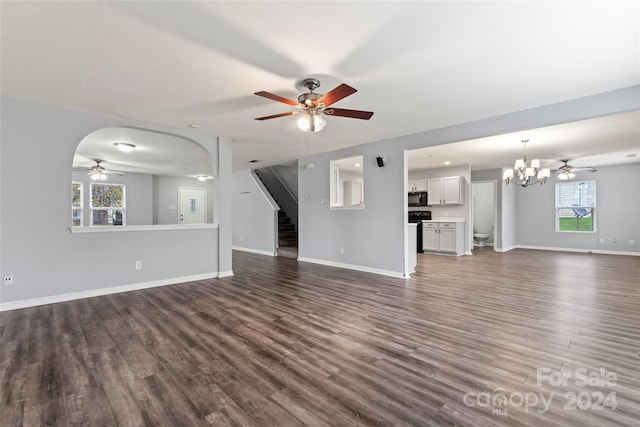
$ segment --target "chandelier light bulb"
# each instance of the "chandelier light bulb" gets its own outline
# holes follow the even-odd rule
[[[517,170],[524,169],[525,165],[524,160],[522,159],[517,159],[513,168]]]

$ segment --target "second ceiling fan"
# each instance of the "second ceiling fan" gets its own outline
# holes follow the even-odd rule
[[[326,121],[322,115],[326,115],[369,120],[374,113],[373,112],[329,107],[336,102],[356,92],[356,89],[346,84],[341,84],[324,95],[313,92],[321,85],[318,79],[309,78],[302,81],[303,86],[307,88],[310,92],[299,95],[297,102],[265,91],[256,92],[255,95],[261,96],[269,99],[287,104],[300,109],[300,111],[293,111],[255,118],[255,120],[264,120],[293,115],[303,113],[303,114],[298,120],[298,128],[304,131],[313,132],[321,131],[326,125]]]
[[[574,167],[568,164],[570,160],[568,159],[561,159],[560,161],[564,163],[563,165],[556,170],[559,179],[564,180],[571,179],[575,177],[575,172],[597,172],[596,168],[590,167]]]

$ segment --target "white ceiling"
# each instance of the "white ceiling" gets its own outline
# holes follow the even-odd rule
[[[640,161],[640,110],[625,113],[541,128],[414,150],[409,152],[407,169],[412,170],[428,168],[471,164],[473,170],[483,170],[503,167],[511,169],[516,159],[523,158],[524,148],[523,140],[528,140],[526,145],[527,159],[539,159],[543,167],[556,169],[562,165],[561,159],[569,159],[572,166],[580,167],[630,163]]]
[[[88,135],[78,144],[73,161],[74,169],[88,169],[96,164],[97,159],[103,161],[102,166],[109,170],[123,172],[131,172],[156,175],[167,175],[194,178],[198,176],[214,176],[208,153],[199,145],[188,139],[174,135],[132,128],[120,127],[110,127],[97,130]],[[117,143],[131,144],[135,146],[131,152],[122,152],[115,144]]]
[[[234,169],[285,162],[311,154],[499,115],[640,84],[639,1],[605,1],[331,2],[242,2],[1,2],[1,96],[83,111],[93,112],[179,128],[199,123],[201,132],[233,139]],[[325,131],[313,135],[297,130],[293,116],[258,122],[255,117],[289,111],[289,106],[253,95],[261,89],[293,99],[301,92],[300,81],[307,76],[321,79],[321,94],[344,82],[358,89],[357,93],[336,103],[336,107],[375,111],[371,121],[330,117]],[[594,156],[610,151],[627,152],[634,141],[624,143],[605,134],[586,149],[589,134],[577,123],[562,129],[576,133],[553,141],[560,147],[572,140],[573,147],[535,152],[549,141],[530,133],[529,153],[546,158]],[[520,134],[503,144],[510,160],[521,151]],[[638,116],[625,122],[638,147]],[[489,159],[476,152],[470,161],[489,166]],[[262,160],[257,165],[247,163],[252,159]]]

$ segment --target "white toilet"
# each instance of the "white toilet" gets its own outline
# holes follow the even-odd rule
[[[484,247],[484,242],[489,239],[489,234],[478,233],[474,233],[473,238],[474,236],[474,243],[475,245],[480,247]]]

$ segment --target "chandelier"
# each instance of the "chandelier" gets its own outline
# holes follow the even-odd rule
[[[541,168],[539,159],[533,159],[530,165],[527,165],[526,146],[527,140],[522,140],[524,147],[524,158],[516,160],[516,161],[513,169],[507,169],[504,171],[503,178],[507,185],[512,182],[523,187],[535,184],[544,184],[550,176],[550,170],[547,168]],[[513,176],[515,172],[517,176]]]

